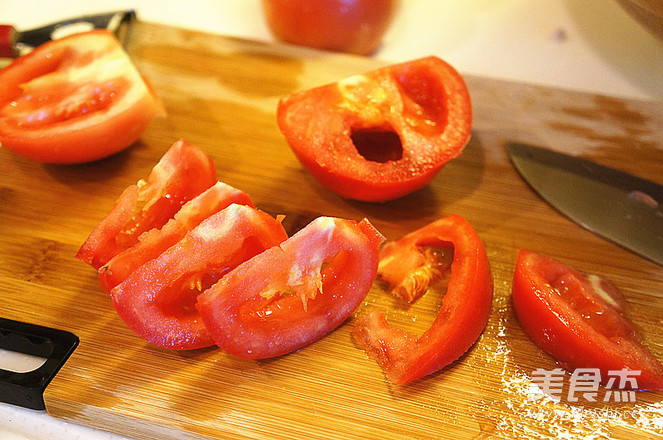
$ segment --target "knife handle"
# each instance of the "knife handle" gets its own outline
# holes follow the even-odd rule
[[[17,35],[16,31],[14,27],[10,25],[0,25],[0,58],[15,58],[17,55],[15,48],[16,39]]]
[[[5,350],[44,358],[45,362],[36,369],[26,372],[18,372],[0,369],[0,401],[27,408],[40,410],[45,409],[43,394],[46,387],[64,364],[79,343],[78,337],[69,332],[7,319],[0,317],[0,348]]]

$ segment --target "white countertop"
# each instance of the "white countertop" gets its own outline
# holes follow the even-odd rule
[[[463,73],[643,100],[663,101],[663,41],[653,37],[611,0],[402,0],[401,8],[375,57],[388,61],[398,62],[428,55],[438,55]],[[95,0],[32,0],[25,2],[14,0],[0,0],[0,24],[12,24],[21,31],[77,15],[129,8],[135,9],[140,20],[156,22],[215,33],[268,41],[274,41],[263,20],[259,0]],[[53,419],[44,412],[28,410],[0,403],[0,437],[4,440],[119,440],[125,438]]]

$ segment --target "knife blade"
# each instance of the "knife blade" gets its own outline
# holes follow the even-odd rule
[[[30,30],[19,32],[11,25],[0,25],[0,58],[14,58],[27,53],[45,42],[78,32],[95,29],[106,29],[115,34],[122,43],[123,30],[136,18],[135,10],[123,10],[112,12],[81,16],[49,24],[45,26]]]
[[[546,201],[563,214],[586,229],[662,266],[663,264],[663,186],[654,182],[580,158],[538,147],[514,142],[506,142],[506,148],[511,161],[524,180]]]

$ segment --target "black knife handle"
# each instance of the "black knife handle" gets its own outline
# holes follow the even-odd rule
[[[78,345],[80,339],[72,333],[47,327],[0,318],[0,348],[18,353],[36,356],[46,359],[44,363],[34,370],[22,373],[6,370],[0,368],[0,401],[32,409],[45,409],[43,394],[46,387],[57,373]]]

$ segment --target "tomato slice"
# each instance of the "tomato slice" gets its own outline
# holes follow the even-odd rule
[[[136,244],[116,255],[99,269],[99,277],[102,288],[107,292],[123,281],[135,270],[150,260],[155,258],[182,239],[186,233],[195,227],[206,218],[234,203],[255,207],[249,196],[244,192],[222,182],[218,182],[213,186],[206,190],[188,202],[160,229],[154,228],[140,235]]]
[[[195,307],[196,297],[236,266],[267,249],[280,243],[286,239],[287,235],[280,222],[263,212],[244,205],[233,204],[207,218],[185,235],[183,239],[130,274],[128,278],[111,290],[111,296],[118,314],[134,332],[149,342],[165,348],[184,350],[206,347],[214,344]]]
[[[182,205],[216,183],[216,173],[214,164],[209,156],[196,147],[184,140],[179,140],[172,145],[153,169],[147,179],[130,186],[124,190],[109,213],[92,232],[78,251],[76,257],[98,269],[120,252],[136,244],[140,235],[144,232],[154,228],[160,228],[178,212]]]
[[[569,372],[577,368],[599,368],[604,386],[609,378],[609,371],[625,369],[640,372],[637,381],[638,389],[663,390],[663,365],[641,344],[639,334],[635,327],[625,316],[625,302],[615,285],[595,276],[587,276],[555,260],[524,248],[518,254],[513,283],[513,303],[516,314],[521,325],[530,338],[541,348],[552,356]]]
[[[316,341],[342,324],[359,305],[370,289],[376,275],[381,236],[366,219],[359,222],[320,216],[279,246],[269,249],[234,269],[213,286],[198,297],[197,307],[216,344],[229,353],[240,357],[258,359],[274,357],[289,353]]]
[[[0,141],[4,147],[31,159],[53,163],[75,163],[96,160],[120,151],[135,142],[155,116],[164,112],[160,102],[139,73],[112,33],[104,30],[95,30],[51,41],[37,48],[0,71]]]
[[[381,311],[375,308],[359,317],[353,331],[354,338],[366,351],[368,355],[376,359],[391,382],[400,385],[407,383],[439,370],[457,359],[469,349],[480,336],[488,321],[493,297],[493,283],[487,255],[480,237],[464,218],[454,214],[431,223],[385,246],[380,256],[379,275],[394,288],[393,293],[411,302],[419,294],[414,287],[422,276],[430,282],[431,272],[424,267],[438,268],[443,260],[435,257],[431,260],[432,253],[425,250],[432,247],[453,252],[453,260],[450,265],[451,275],[442,306],[433,324],[419,337],[402,329],[390,326]]]
[[[472,116],[470,96],[462,78],[450,65],[435,56],[401,64],[393,65],[327,85],[290,95],[280,100],[277,111],[277,119],[280,130],[304,167],[325,186],[346,198],[368,201],[384,201],[401,197],[427,185],[447,162],[461,154],[470,137]]]

